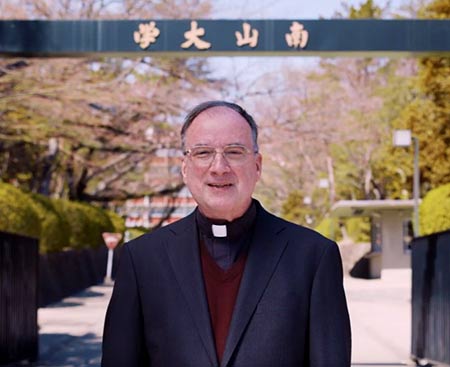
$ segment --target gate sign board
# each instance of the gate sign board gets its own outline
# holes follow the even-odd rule
[[[121,56],[152,56],[161,55],[184,56],[328,56],[405,56],[450,55],[450,20],[302,20],[298,19],[286,20],[204,20],[200,19],[172,20],[144,19],[142,20],[122,20],[48,21],[35,20],[31,21],[0,21],[0,56],[12,57],[23,56],[56,57],[68,56],[72,57],[99,54]]]
[[[114,249],[118,244],[122,237],[122,233],[104,232],[103,231],[102,236],[106,245],[108,249],[108,256],[107,261],[106,276],[104,280],[105,283],[108,284],[112,282],[112,275],[113,259]]]

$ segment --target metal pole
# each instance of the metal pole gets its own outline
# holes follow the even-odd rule
[[[414,236],[417,237],[420,235],[419,222],[419,197],[420,193],[419,170],[419,141],[417,137],[412,137],[414,144],[414,164],[413,183],[413,187],[414,209]]]
[[[112,274],[113,256],[114,250],[112,249],[108,249],[108,254],[107,267],[106,276],[104,282],[107,284],[112,283]]]

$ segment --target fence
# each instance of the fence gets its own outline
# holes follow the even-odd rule
[[[37,308],[48,305],[103,281],[106,271],[107,249],[104,245],[96,249],[71,250],[62,252],[39,255],[38,240],[8,233],[0,232],[0,365],[24,360],[35,361],[38,355],[38,339]],[[121,248],[117,248],[114,253],[113,272],[114,276]]]
[[[0,232],[0,365],[15,361],[26,360],[34,361],[37,357],[38,347],[37,307],[38,297],[37,289],[39,257],[38,252],[38,240],[26,237]]]
[[[413,275],[412,290],[412,355],[419,359],[427,359],[433,363],[450,364],[450,230],[414,239],[412,243],[412,271]]]
[[[107,248],[103,246],[97,249],[69,250],[67,251],[40,255],[39,280],[39,307],[43,307],[51,303],[57,302],[64,298],[87,288],[93,285],[103,282],[106,270]]]

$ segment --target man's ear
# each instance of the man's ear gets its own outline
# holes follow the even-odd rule
[[[181,162],[181,172],[183,180],[183,181],[186,185],[186,171],[187,169],[186,164],[186,160],[184,157]]]
[[[261,176],[262,170],[262,155],[259,153],[257,153],[256,162],[257,173],[258,175],[258,180]]]

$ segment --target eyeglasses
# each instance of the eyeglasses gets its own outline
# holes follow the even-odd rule
[[[207,146],[200,146],[188,149],[183,154],[190,157],[194,164],[198,166],[205,167],[210,166],[215,158],[216,154],[221,154],[230,166],[237,166],[244,163],[247,159],[248,155],[253,153],[257,153],[256,151],[252,151],[244,146],[238,145],[228,145],[221,149],[211,147]]]

